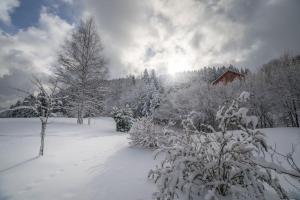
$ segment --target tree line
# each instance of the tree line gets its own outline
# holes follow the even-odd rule
[[[217,67],[204,67],[198,70],[182,72],[172,75],[157,75],[154,69],[145,69],[141,75],[130,75],[124,78],[108,80],[108,61],[103,55],[103,45],[97,32],[95,23],[91,17],[81,22],[62,46],[58,54],[58,64],[54,67],[51,79],[57,82],[58,91],[55,95],[62,98],[62,107],[56,111],[58,116],[77,117],[77,124],[82,124],[85,117],[89,118],[95,116],[111,116],[114,108],[130,108],[134,118],[139,118],[153,113],[153,120],[158,123],[166,123],[171,120],[179,125],[183,117],[188,115],[190,111],[196,112],[198,124],[207,123],[216,127],[217,123],[214,115],[220,105],[229,101],[240,92],[245,90],[250,92],[253,97],[250,102],[250,113],[258,116],[258,127],[264,128],[266,127],[287,126],[300,127],[300,121],[299,113],[300,107],[300,77],[300,56],[284,55],[265,64],[254,73],[247,69],[234,67],[233,65]],[[30,94],[22,100],[11,106],[9,110],[0,113],[0,117],[37,117],[35,113],[27,109],[13,109],[34,104],[36,95]],[[211,83],[228,69],[245,75],[245,79],[234,81],[225,85],[221,83],[214,86]]]
[[[257,71],[253,72],[243,69],[241,70],[232,66],[222,67],[203,68],[196,71],[190,71],[178,73],[174,76],[168,75],[162,75],[158,76],[154,70],[146,70],[139,76],[130,75],[124,78],[108,80],[88,75],[89,80],[85,81],[77,82],[71,73],[61,73],[63,88],[58,95],[70,97],[62,100],[63,106],[58,112],[60,116],[75,117],[73,116],[89,117],[102,115],[103,116],[111,116],[114,107],[123,108],[128,105],[133,113],[133,118],[143,117],[150,110],[150,103],[155,104],[153,112],[155,120],[160,123],[172,120],[179,123],[181,119],[180,116],[186,115],[192,110],[197,112],[199,124],[202,123],[216,124],[214,115],[220,104],[230,101],[235,95],[244,90],[250,91],[253,97],[250,102],[250,112],[258,116],[259,120],[258,127],[264,128],[268,127],[287,126],[299,127],[299,119],[300,100],[299,90],[300,56],[296,56],[284,55],[265,64]],[[247,75],[242,81],[236,80],[231,83],[212,86],[211,82],[227,70],[236,71]],[[28,110],[22,109],[20,110],[8,111],[0,115],[3,117],[36,117],[34,113]],[[23,101],[19,101],[15,104],[10,108],[29,105],[33,102],[33,95],[29,95]],[[108,69],[105,69],[102,75],[106,75]],[[82,119],[77,121],[81,123]]]

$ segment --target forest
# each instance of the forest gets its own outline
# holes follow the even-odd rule
[[[157,123],[165,123],[170,120],[180,124],[181,117],[186,116],[192,111],[196,112],[198,124],[205,123],[210,124],[215,127],[217,125],[214,115],[218,109],[218,106],[230,101],[243,91],[249,91],[252,97],[249,103],[250,113],[258,116],[258,128],[279,127],[283,126],[290,127],[300,127],[300,121],[299,115],[300,105],[299,103],[300,95],[299,81],[300,77],[300,56],[293,56],[286,54],[279,58],[272,60],[260,67],[254,72],[244,69],[239,69],[233,66],[211,67],[205,67],[195,71],[179,72],[173,75],[157,75],[155,70],[146,69],[141,75],[130,75],[123,78],[107,80],[102,80],[101,85],[102,91],[98,95],[97,105],[92,111],[88,109],[84,111],[83,117],[102,116],[112,116],[113,108],[116,107],[122,109],[127,106],[133,113],[133,118],[139,118],[144,116],[151,110],[154,118]],[[245,78],[225,84],[212,85],[212,82],[228,70],[236,71],[242,74],[245,74]],[[18,109],[0,113],[2,117],[36,117],[35,113],[27,109]],[[64,106],[55,112],[58,116],[73,117],[77,117],[70,105],[65,98],[62,102]],[[34,96],[32,94],[10,106],[10,110],[16,107],[34,105]],[[63,95],[61,91],[58,95]]]

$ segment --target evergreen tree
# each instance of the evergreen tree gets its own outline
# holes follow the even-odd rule
[[[145,69],[142,76],[142,80],[147,84],[151,83],[150,82],[150,77],[147,69]]]
[[[114,107],[113,110],[112,115],[113,113],[113,117],[116,123],[116,131],[123,132],[127,132],[131,129],[133,117],[133,114],[128,104],[124,108],[120,108]]]

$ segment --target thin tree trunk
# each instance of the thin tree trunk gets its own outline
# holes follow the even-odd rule
[[[297,107],[295,101],[296,100],[291,101],[293,102],[293,107],[295,119],[295,123],[296,127],[300,127],[298,114],[297,111]]]
[[[81,124],[79,125],[83,124],[82,109],[83,111],[82,107],[84,106],[80,106],[80,108],[78,110],[77,120],[77,124]]]
[[[82,114],[83,116],[84,104],[84,93],[82,90],[80,95],[81,95],[80,105],[79,103],[78,111],[77,124],[81,124],[79,125],[83,124],[83,118]]]
[[[44,147],[45,133],[47,122],[42,121],[41,134],[41,143],[39,152],[39,156],[43,156],[44,152]]]
[[[83,120],[81,114],[79,113],[81,113],[78,109],[77,123],[78,124],[83,124]]]

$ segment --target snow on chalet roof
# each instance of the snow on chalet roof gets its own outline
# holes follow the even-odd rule
[[[238,75],[244,77],[244,74],[242,74],[238,72],[228,69],[229,70],[227,70],[216,79],[212,82],[212,84],[216,84],[225,74],[229,73],[233,73]]]

